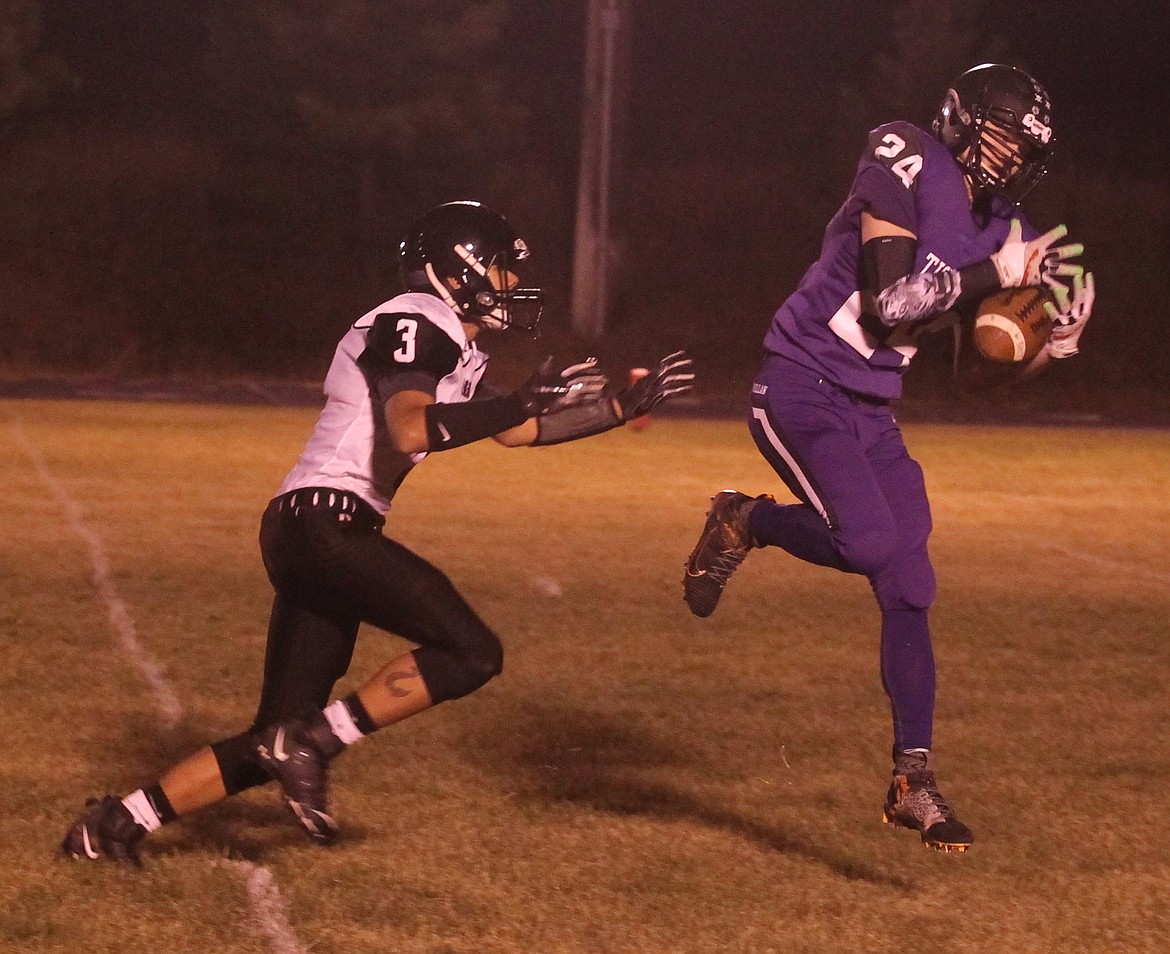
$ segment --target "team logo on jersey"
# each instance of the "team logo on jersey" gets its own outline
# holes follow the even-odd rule
[[[939,274],[946,272],[950,272],[954,270],[942,260],[934,252],[928,252],[926,256],[924,266],[920,273],[924,274],[928,273]]]

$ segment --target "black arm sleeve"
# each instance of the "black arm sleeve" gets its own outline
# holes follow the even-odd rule
[[[519,394],[510,394],[485,400],[456,403],[438,403],[429,405],[424,409],[429,448],[433,451],[447,450],[488,437],[491,437],[524,423],[529,417]]]
[[[872,292],[875,296],[899,280],[909,276],[913,270],[917,253],[917,240],[908,236],[879,236],[864,243],[862,247],[861,266],[862,288]]]
[[[955,304],[960,306],[972,301],[979,301],[993,292],[1000,290],[1001,285],[997,271],[993,262],[988,258],[960,270],[960,294]]]

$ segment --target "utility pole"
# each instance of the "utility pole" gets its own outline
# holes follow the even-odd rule
[[[572,302],[573,329],[587,337],[598,338],[605,332],[615,260],[614,209],[614,186],[627,82],[630,23],[629,0],[588,0],[588,7],[580,164],[575,231]]]

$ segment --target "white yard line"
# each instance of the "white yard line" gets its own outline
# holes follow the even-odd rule
[[[19,446],[23,449],[44,485],[61,507],[68,526],[88,547],[92,568],[92,580],[107,610],[110,622],[131,662],[151,688],[166,728],[173,729],[183,717],[182,704],[163,674],[162,668],[154,657],[144,649],[138,639],[133,619],[113,580],[106,550],[99,536],[86,524],[81,507],[49,469],[42,455],[25,434],[19,419],[14,417],[11,422],[11,429]]]
[[[307,949],[303,947],[292,931],[287,915],[287,905],[269,869],[246,862],[234,862],[245,872],[252,919],[259,931],[269,939],[274,954],[307,954]]]
[[[1054,554],[1071,564],[1079,563],[1097,571],[1117,574],[1163,588],[1170,588],[1170,574],[1148,566],[1141,566],[1125,561],[1084,550],[1080,550],[1043,543],[1037,548],[1034,541],[1029,541],[1026,545]]]
[[[107,610],[110,621],[132,663],[150,686],[159,712],[167,728],[174,728],[183,716],[183,709],[177,695],[166,679],[159,664],[139,643],[133,619],[113,580],[106,550],[99,536],[86,524],[81,507],[49,469],[41,453],[26,435],[19,418],[13,415],[10,420],[10,428],[17,443],[29,459],[45,487],[61,506],[68,526],[88,546],[92,567],[92,580]],[[287,906],[269,868],[241,862],[236,865],[245,873],[251,919],[259,931],[269,940],[273,954],[307,954],[307,950],[298,941],[287,918]]]

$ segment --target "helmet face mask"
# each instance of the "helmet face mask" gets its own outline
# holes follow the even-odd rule
[[[477,202],[461,201],[442,204],[424,214],[411,228],[400,246],[400,265],[403,282],[407,290],[431,294],[442,299],[465,321],[494,331],[516,326],[535,334],[540,316],[540,288],[520,288],[516,265],[529,257],[528,247],[502,216]]]
[[[1001,195],[1018,204],[1045,174],[1054,143],[1050,99],[1042,86],[1023,71],[999,64],[984,64],[962,74],[949,89],[933,123],[933,130],[963,168],[975,188]]]

